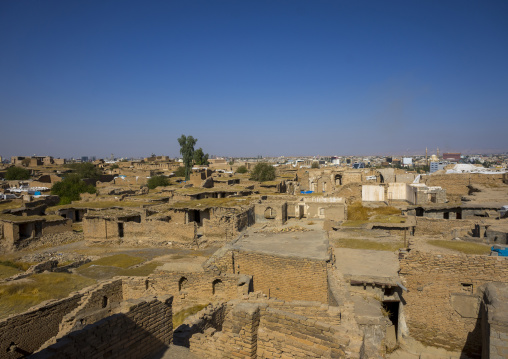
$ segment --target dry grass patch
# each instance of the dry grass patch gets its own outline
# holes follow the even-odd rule
[[[380,242],[362,239],[340,239],[338,240],[334,240],[334,245],[337,247],[355,249],[375,250],[386,251],[395,251],[399,249],[404,247],[403,241],[397,242]]]
[[[19,269],[15,267],[7,265],[1,264],[0,265],[0,279],[4,279],[20,273],[22,273],[23,272]]]
[[[347,220],[341,224],[341,226],[346,227],[360,227],[363,225],[368,223],[368,220]]]
[[[439,247],[458,251],[465,254],[469,254],[486,255],[491,253],[491,247],[487,245],[477,243],[460,241],[438,240],[431,240],[427,243]]]
[[[124,254],[115,255],[106,257],[90,262],[82,266],[77,269],[78,273],[86,277],[98,280],[103,280],[112,278],[116,276],[147,276],[153,272],[156,268],[162,264],[159,262],[150,262],[142,265],[138,265],[145,261],[145,259]]]
[[[381,223],[405,223],[405,218],[400,215],[401,211],[394,207],[389,206],[385,207],[373,208],[365,207],[359,202],[355,202],[348,206],[347,211],[348,221],[342,225],[345,226],[355,226],[366,223],[369,221]]]
[[[122,268],[127,268],[144,262],[143,258],[131,256],[126,254],[119,254],[115,255],[104,257],[86,264],[79,268],[86,268],[92,266],[108,266]]]
[[[31,276],[26,280],[11,282],[7,284],[0,285],[0,317],[5,317],[9,315],[22,312],[46,300],[53,299],[58,299],[67,297],[71,292],[79,290],[91,285],[95,284],[95,280],[74,274],[62,273],[44,273]]]
[[[195,306],[184,309],[173,315],[173,328],[175,329],[182,325],[185,319],[188,317],[197,313],[208,306],[210,304],[201,304],[199,305],[195,305]]]

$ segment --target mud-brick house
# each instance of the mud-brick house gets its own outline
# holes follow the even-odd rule
[[[207,198],[200,200],[178,202],[170,205],[170,211],[184,216],[184,223],[195,223],[197,228],[198,233],[208,239],[216,239],[218,238],[227,240],[232,238],[248,227],[255,223],[255,213],[254,208],[249,198],[235,197],[227,198]]]
[[[18,216],[10,214],[0,214],[0,245],[7,251],[12,251],[25,246],[32,241],[47,235],[65,232],[72,230],[72,221],[56,215],[44,216]]]
[[[185,223],[183,214],[178,219],[177,213],[164,212],[160,213],[156,213],[142,209],[129,209],[112,208],[103,210],[90,210],[83,216],[83,230],[86,243],[102,243],[113,244],[122,243],[133,244],[150,243],[163,245],[172,242],[182,242],[186,243],[191,242],[196,238],[196,227],[195,223]]]

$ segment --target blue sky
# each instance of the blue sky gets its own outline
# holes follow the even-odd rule
[[[412,154],[439,147],[441,151],[508,151],[508,1],[493,1],[276,1],[107,1],[3,0],[0,4],[0,120],[1,127],[0,155],[107,156],[146,156],[152,153],[178,156],[177,138],[183,133],[198,138],[197,146],[210,154],[235,156],[288,155]]]

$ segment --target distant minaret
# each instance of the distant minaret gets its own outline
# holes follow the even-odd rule
[[[439,160],[439,148],[437,148],[437,156]]]
[[[425,159],[426,166],[428,166],[428,150],[426,146]]]

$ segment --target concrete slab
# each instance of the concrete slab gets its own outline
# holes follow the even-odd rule
[[[233,249],[247,251],[257,252],[286,257],[296,257],[317,260],[329,260],[328,245],[328,240],[323,230],[313,230],[304,232],[274,233],[267,233],[260,232],[256,233],[250,232],[239,240],[233,245]]]

